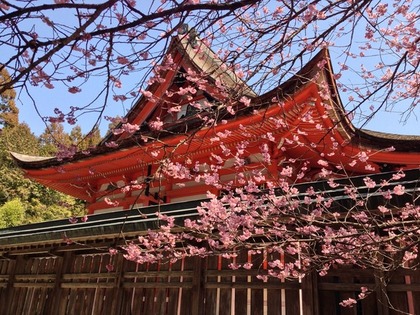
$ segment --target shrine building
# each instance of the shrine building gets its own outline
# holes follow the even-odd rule
[[[247,143],[242,160],[241,177],[260,172],[266,180],[257,184],[263,189],[268,182],[293,184],[297,188],[296,200],[303,200],[308,187],[332,200],[332,211],[348,211],[355,202],[345,190],[350,184],[360,196],[369,196],[368,209],[377,209],[383,200],[382,194],[372,194],[364,181],[368,175],[380,191],[382,183],[393,177],[397,180],[387,183],[389,189],[403,185],[406,193],[394,196],[388,206],[398,209],[409,203],[418,203],[420,190],[420,136],[402,136],[370,131],[354,127],[340,100],[328,50],[322,50],[299,71],[284,83],[261,95],[251,89],[198,38],[179,34],[173,38],[162,61],[154,71],[156,75],[114,132],[107,135],[96,148],[66,158],[28,156],[16,152],[11,155],[27,177],[55,190],[86,201],[89,219],[73,224],[67,219],[0,229],[0,314],[54,314],[241,315],[369,315],[420,314],[420,277],[418,269],[396,268],[385,282],[381,271],[353,266],[332,267],[324,277],[315,271],[293,281],[272,277],[262,281],[257,276],[267,271],[267,262],[283,260],[280,254],[263,250],[251,253],[241,248],[237,257],[225,259],[217,254],[208,257],[186,256],[174,261],[141,264],[124,258],[124,246],[138,241],[138,237],[159,228],[157,213],[174,217],[182,223],[183,219],[197,217],[197,208],[210,192],[217,196],[223,193],[223,183],[240,188],[241,182],[234,155],[241,143]],[[193,176],[169,176],[161,171],[167,161],[184,165]],[[370,292],[351,309],[341,307],[340,302],[350,298],[357,299],[362,286]],[[214,165],[218,165],[219,186],[195,178],[205,178]],[[253,261],[253,268],[236,270],[228,267],[230,263],[247,263]],[[270,154],[271,163],[265,163],[261,146]],[[328,181],[333,177],[339,186],[331,186]],[[111,252],[110,248],[122,248],[117,252]],[[217,156],[225,156],[221,163]]]
[[[340,100],[328,51],[323,49],[297,73],[283,84],[262,95],[258,95],[220,61],[216,55],[196,37],[193,44],[185,35],[174,36],[165,58],[170,61],[171,67],[159,73],[159,79],[154,80],[126,116],[124,123],[141,126],[134,134],[123,132],[119,134],[110,133],[99,145],[88,153],[80,152],[69,158],[64,159],[27,156],[17,153],[12,153],[15,160],[26,176],[50,188],[86,201],[89,213],[136,208],[149,205],[185,201],[205,198],[207,190],[217,194],[217,189],[193,180],[165,178],[156,174],[162,160],[168,159],[173,163],[189,161],[209,165],[216,164],[214,156],[223,155],[221,144],[213,139],[220,133],[230,133],[223,141],[224,149],[235,151],[235,147],[242,141],[252,143],[246,151],[246,162],[249,169],[261,168],[260,144],[266,143],[273,162],[263,171],[274,183],[280,176],[282,169],[289,166],[296,170],[304,166],[307,170],[301,178],[294,174],[289,180],[294,183],[313,181],[319,179],[322,167],[328,172],[328,176],[338,178],[349,176],[418,168],[420,163],[420,136],[401,136],[359,129],[353,126]],[[237,171],[232,158],[225,161],[221,171],[221,182],[237,182]],[[232,104],[233,115],[223,106],[217,105],[227,102],[232,95],[238,96]],[[151,127],[156,121],[162,124],[160,131]],[[249,102],[246,106],[237,100],[244,96]],[[134,186],[125,192],[120,188]],[[222,83],[224,91],[216,87]],[[207,172],[202,166],[198,172]],[[111,206],[105,200],[110,200],[115,206]]]

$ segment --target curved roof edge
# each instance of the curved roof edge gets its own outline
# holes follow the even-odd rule
[[[55,160],[56,158],[52,156],[47,157],[39,156],[34,156],[23,154],[18,153],[10,151],[9,152],[10,154],[15,161],[18,161],[24,163],[43,162],[51,160]]]
[[[414,135],[403,135],[386,133],[364,129],[359,129],[355,128],[355,136],[354,138],[357,143],[374,148],[381,148],[394,147],[396,151],[411,152],[420,152],[420,136]]]
[[[259,107],[270,106],[272,97],[285,98],[299,91],[300,88],[311,81],[320,70],[318,64],[322,59],[327,61],[323,69],[330,91],[333,106],[332,110],[340,128],[351,136],[351,141],[354,145],[370,147],[374,149],[378,148],[382,150],[393,146],[397,151],[406,152],[415,152],[420,153],[420,136],[408,136],[384,133],[361,129],[356,128],[348,118],[341,101],[335,81],[329,53],[327,49],[323,49],[315,56],[299,71],[293,76],[278,87],[260,96],[255,96],[252,100],[252,106],[248,107],[249,111],[240,113],[246,115],[255,107]],[[65,160],[59,160],[54,157],[44,157],[30,156],[17,153],[11,153],[18,166],[24,169],[38,169],[52,167],[74,162],[95,157],[99,155],[108,154],[139,145],[139,139],[133,139],[133,136],[122,140],[117,148],[109,148],[104,145],[100,146],[95,149],[88,155],[78,152],[73,158]],[[187,121],[181,121],[178,125],[194,124],[193,118]],[[134,113],[130,110],[126,117]],[[178,123],[174,123],[172,127],[176,127]],[[179,35],[176,40],[180,40]],[[149,132],[145,130],[145,135]]]
[[[404,135],[381,132],[355,127],[350,120],[342,104],[336,82],[329,52],[326,47],[319,52],[302,68],[295,75],[279,86],[254,99],[255,102],[263,104],[270,101],[273,97],[284,98],[295,93],[306,84],[310,82],[320,70],[318,63],[323,60],[327,61],[323,68],[327,82],[331,92],[331,96],[334,106],[332,110],[338,120],[337,124],[348,133],[352,135],[352,144],[370,147],[373,149],[384,149],[393,146],[397,151],[408,152],[420,152],[420,135]]]

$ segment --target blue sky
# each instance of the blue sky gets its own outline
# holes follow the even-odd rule
[[[45,123],[41,117],[52,115],[54,108],[60,108],[64,113],[72,106],[78,107],[92,102],[91,108],[101,108],[103,104],[101,100],[95,100],[98,92],[104,85],[102,78],[97,78],[90,78],[90,82],[82,86],[82,91],[75,95],[68,93],[66,87],[60,87],[57,85],[55,89],[50,90],[41,86],[37,87],[27,86],[31,97],[23,90],[19,93],[17,101],[20,111],[20,120],[27,123],[37,136],[45,130]],[[381,110],[370,120],[366,123],[360,114],[368,116],[371,112],[369,108],[371,104],[366,104],[362,110],[353,122],[358,127],[363,126],[363,128],[378,131],[390,133],[401,134],[420,135],[420,123],[418,119],[420,112],[419,108],[414,108],[407,119],[403,112],[405,108],[404,102],[395,105],[392,111],[387,111]],[[129,100],[123,103],[113,101],[111,96],[109,101],[106,105],[104,115],[113,116],[123,116],[133,104],[134,100]],[[78,117],[77,124],[81,126],[84,132],[88,132],[98,118],[97,112],[91,110]],[[142,76],[142,72],[133,72],[127,76],[123,76],[121,80],[124,88],[135,86]],[[338,55],[332,54],[332,64],[335,69],[339,69],[338,63],[339,59]],[[108,122],[102,119],[100,126],[103,136],[107,129]],[[352,81],[351,73],[347,73],[347,78],[345,78],[348,82]],[[62,17],[61,20],[66,21],[71,24],[70,17]],[[343,103],[346,104],[347,95],[341,94]],[[74,126],[65,126],[66,130],[70,130]],[[122,88],[120,92],[118,89],[114,93],[124,93]],[[359,65],[355,65],[356,70]]]
[[[44,116],[51,114],[53,108],[57,107],[62,108],[67,108],[70,106],[77,106],[79,101],[85,103],[93,99],[94,95],[90,93],[88,88],[84,87],[82,92],[77,96],[70,94],[66,91],[49,90],[44,88],[34,88],[32,91],[32,96],[36,101],[39,113],[36,111],[32,101],[27,95],[20,94],[17,101],[20,111],[20,121],[28,124],[33,132],[37,135],[43,132],[45,128],[45,124],[39,115]],[[420,123],[417,117],[420,117],[420,110],[416,108],[405,122],[400,121],[403,113],[395,111],[392,112],[380,111],[362,128],[389,133],[401,134],[420,135]],[[124,105],[112,101],[107,106],[105,114],[111,116],[124,115],[131,106],[130,102]],[[77,124],[81,126],[84,132],[88,132],[95,122],[97,117],[96,113],[87,113],[79,118]],[[102,121],[101,126],[102,136],[107,131],[108,121]],[[73,126],[66,125],[66,129],[70,130]],[[355,125],[360,128],[360,123]]]

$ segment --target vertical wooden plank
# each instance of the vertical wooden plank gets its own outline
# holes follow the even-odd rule
[[[143,287],[140,286],[138,290],[136,290],[136,294],[138,292],[139,299],[138,300],[138,304],[139,314],[147,314],[147,309],[146,311],[147,305],[147,297],[149,292],[147,288]],[[137,268],[139,272],[143,272],[148,270],[148,264],[144,263],[146,264],[137,264]],[[139,284],[148,282],[148,278],[144,276],[140,276],[136,279]]]
[[[157,308],[155,312],[156,315],[167,315],[169,310],[168,311],[169,293],[169,289],[165,286],[171,281],[171,277],[168,275],[163,276],[159,277],[158,287],[159,285],[159,287],[156,294],[157,304]],[[163,272],[167,272],[171,270],[171,267],[169,261],[161,261],[159,265],[159,269],[163,274]]]
[[[380,314],[378,309],[377,300],[377,296],[375,292],[372,292],[364,299],[358,302],[361,307],[362,314],[365,315],[376,314]]]
[[[126,260],[124,259],[123,255],[119,254],[114,256],[108,254],[107,256],[109,260],[109,264],[111,264],[114,266],[117,277],[115,280],[115,285],[114,289],[111,289],[113,298],[112,296],[111,313],[114,314],[120,314],[120,310],[122,309],[122,305],[124,297],[124,292],[122,288],[123,277],[123,273],[125,269],[125,264]]]
[[[88,297],[91,295],[95,297],[95,289],[90,288],[86,288],[83,284],[88,283],[94,283],[98,281],[94,277],[93,279],[89,278],[87,279],[83,279],[81,285],[83,286],[77,290],[78,292],[77,297],[78,295],[78,305],[76,309],[78,314],[82,315],[86,315],[91,314],[92,310],[91,305],[89,305]],[[83,263],[81,271],[83,273],[94,273],[98,271],[98,265],[100,265],[101,256],[95,255],[83,255]],[[80,281],[82,280],[77,280]]]
[[[69,288],[68,297],[68,301],[65,314],[80,314],[76,311],[79,309],[80,300],[79,302],[79,293],[77,288]],[[71,267],[70,273],[75,274],[81,273],[83,269],[84,260],[84,256],[82,255],[75,255],[74,258],[74,262]],[[72,280],[72,283],[76,282],[80,282],[80,280]]]
[[[279,289],[267,289],[267,315],[283,315],[281,312],[282,307],[281,306],[282,301],[281,296],[281,290]],[[280,285],[280,282],[277,278],[277,281]]]
[[[254,315],[264,315],[264,308],[263,293],[263,289],[258,289],[252,289],[251,292],[251,314]]]
[[[133,313],[131,309],[131,302],[132,290],[128,288],[120,288],[121,292],[122,290],[121,299],[121,304],[117,314],[139,314],[137,313]]]
[[[338,297],[336,292],[322,289],[318,289],[318,295],[320,303],[319,304],[319,314],[326,314],[335,315],[339,314]],[[336,282],[333,276],[327,275],[325,276],[317,276],[317,285],[325,283],[332,283]]]
[[[4,257],[2,255],[0,259],[0,275],[4,275],[8,274],[8,267],[10,259],[2,258]]]
[[[158,315],[167,313],[166,312],[166,289],[164,286],[167,281],[167,277],[157,276],[155,282],[156,280],[156,287],[154,295],[154,314]],[[159,261],[157,265],[157,271],[163,271],[168,270],[168,262]]]
[[[132,314],[141,314],[142,309],[143,289],[138,287],[135,287],[129,290],[131,295],[130,298],[130,309]],[[137,285],[140,282],[145,280],[139,277],[135,277],[132,281]],[[134,266],[135,270],[132,270],[137,272],[142,269],[139,269],[139,264],[135,263]],[[129,262],[130,267],[131,266],[131,262]]]
[[[316,304],[316,300],[314,297],[314,289],[316,276],[312,273],[311,273],[302,278],[302,283],[302,315],[318,315],[318,308]]]
[[[23,273],[26,267],[27,259],[23,256],[17,256],[15,263],[15,267],[12,273],[9,278],[9,283],[8,287],[6,303],[8,306],[7,314],[19,314],[21,311],[21,307],[23,303],[22,297],[26,296],[26,292],[25,288],[18,288],[14,287],[15,280],[15,275],[18,274]]]
[[[52,280],[48,280],[48,283],[53,284],[53,287],[46,288],[43,290],[42,297],[39,298],[42,299],[42,303],[39,303],[39,307],[40,307],[37,312],[37,314],[43,314],[48,313],[47,308],[51,303],[54,299],[54,295],[53,293],[56,281],[57,274],[58,262],[59,258],[57,257],[49,257],[48,262],[44,271],[47,275],[51,276],[52,274],[55,278],[54,277]]]
[[[232,290],[229,288],[220,288],[219,293],[220,293],[219,304],[219,313],[216,315],[230,315],[232,296]],[[221,261],[219,260],[218,270],[230,270],[229,266],[228,265],[233,261],[230,259],[226,259],[222,258]],[[230,284],[232,279],[231,276],[223,276],[221,277],[220,278],[220,283],[223,284]]]
[[[254,315],[265,315],[264,312],[265,309],[264,304],[264,300],[263,289],[259,288],[252,288],[250,294],[250,314]],[[257,253],[251,256],[251,260],[254,266],[254,268],[258,269],[259,273],[266,273],[267,269],[267,255],[265,251],[260,252],[262,253]],[[255,283],[262,284],[267,281],[259,279],[258,278],[254,276],[251,283]]]
[[[217,289],[205,287],[205,314],[208,315],[216,315],[216,307],[219,302],[217,298],[218,298],[217,293]],[[206,258],[207,261],[206,266],[206,271],[213,271],[217,270],[218,266],[218,261],[219,257],[217,256],[211,256]],[[213,276],[211,277],[206,274],[205,277],[205,286],[209,283],[217,283],[217,277]]]
[[[248,303],[247,295],[247,289],[245,288],[240,288],[242,289],[237,288],[236,290],[235,288],[235,314],[239,314],[238,315],[242,314],[246,315],[247,313],[247,301]],[[242,250],[238,255],[237,259],[237,263],[243,266],[244,264],[248,263],[248,251],[246,250]],[[236,276],[234,280],[235,280],[235,283],[242,284],[242,285],[247,284],[248,280],[247,274],[242,276]],[[246,269],[242,270],[246,271]]]
[[[32,314],[45,314],[45,306],[49,299],[51,295],[50,293],[51,289],[47,287],[34,288]],[[55,258],[47,256],[40,258],[42,262],[38,271],[38,275],[47,275],[54,274],[55,262]],[[48,280],[43,280],[44,283],[47,284],[51,281]]]
[[[153,284],[153,286],[148,288],[145,288],[146,293],[145,296],[145,314],[154,314],[156,305],[155,295],[156,293],[156,284],[157,278],[153,276],[154,277],[147,277],[147,283],[152,284]],[[158,270],[158,266],[157,262],[152,264],[148,264],[147,269],[149,271],[150,271],[154,272]]]
[[[196,315],[191,312],[191,297],[193,293],[191,288],[189,288],[183,287],[180,291],[180,297],[179,301],[180,301],[179,307],[180,311],[180,315]],[[192,271],[194,268],[194,258],[188,257],[184,258],[183,271]],[[184,276],[183,279],[183,283],[187,283],[191,284],[192,279],[193,278]]]
[[[19,260],[18,258],[15,259],[3,260],[3,265],[2,274],[7,274],[8,276],[6,287],[1,291],[0,298],[0,314],[6,314],[10,311],[10,307],[13,301],[13,284]]]
[[[177,315],[178,299],[178,295],[180,288],[169,288],[167,291],[167,302],[166,315]],[[172,263],[169,264],[169,271],[181,271],[182,260],[177,260],[176,262]],[[176,276],[176,277],[171,275],[168,280],[169,283],[174,284],[178,283],[179,285],[181,277],[180,276]]]
[[[342,270],[338,269],[339,273],[336,279],[337,283],[346,284],[354,284],[355,282],[354,276],[354,272],[349,273],[349,269],[347,268],[343,268]],[[338,305],[341,301],[346,300],[350,298],[355,299],[356,299],[356,292],[354,291],[349,291],[349,289],[345,288],[344,288],[338,292],[338,299],[336,302]],[[356,315],[358,310],[358,305],[355,305],[355,306],[351,308],[345,307],[339,307],[340,313],[340,315]]]
[[[354,294],[355,298],[360,294],[361,290],[361,284],[365,284],[369,286],[374,284],[375,281],[373,269],[371,272],[357,272],[357,268],[347,268],[346,272],[350,275],[353,280],[354,284],[360,284],[360,286],[355,290]],[[378,310],[376,300],[376,294],[377,293],[373,292],[365,298],[361,300],[358,300],[357,304],[355,307],[357,310],[357,314],[367,315],[370,314],[378,314]]]
[[[16,288],[17,296],[15,303],[15,307],[13,309],[13,313],[8,313],[11,314],[22,314],[24,313],[25,301],[27,300],[28,296],[28,288],[26,287],[19,287],[21,288]]]
[[[30,282],[34,282],[34,280],[25,280],[19,282],[26,282],[27,286],[21,288],[21,292],[25,291],[26,293],[24,299],[22,296],[18,306],[22,308],[19,311],[19,313],[26,314],[30,314],[32,311],[32,304],[35,302],[33,298],[35,289],[31,285],[30,287]],[[22,274],[25,275],[36,275],[40,268],[40,259],[31,257],[27,259],[25,268]]]
[[[89,292],[90,296],[89,301],[85,302],[89,305],[91,312],[95,314],[97,313],[101,314],[105,309],[104,304],[104,297],[102,294],[103,289],[97,288],[91,288],[88,290],[85,289],[85,292]],[[93,257],[87,257],[84,266],[83,272],[94,273],[101,273],[102,255],[96,255]],[[100,280],[97,278],[92,278],[87,280],[88,283],[99,284]]]
[[[45,295],[48,295],[44,298],[45,302],[40,310],[39,314],[48,313],[52,313],[55,301],[59,299],[59,294],[61,279],[61,274],[62,270],[61,269],[63,261],[62,257],[54,257],[48,265],[45,271],[46,274],[54,274],[55,276],[54,283],[54,287],[51,289],[46,289]],[[57,315],[57,309],[54,309]]]
[[[412,291],[413,302],[414,306],[414,314],[420,314],[420,302],[419,304],[420,298],[420,291]],[[420,284],[420,271],[418,270],[417,270],[411,274],[411,284],[417,286],[419,286]],[[418,260],[420,260],[420,257],[418,257]]]
[[[401,312],[409,313],[409,308],[407,296],[407,292],[397,291],[385,291],[386,296],[387,295],[389,303],[389,315],[395,315],[403,313]],[[389,285],[396,284],[405,284],[405,279],[401,269],[400,270],[392,274],[388,283]]]
[[[95,290],[96,299],[100,299],[102,301],[100,313],[106,313],[111,311],[113,306],[114,299],[116,298],[115,293],[114,287],[105,287],[101,286]],[[112,257],[107,253],[105,254],[95,255],[95,263],[93,269],[92,267],[92,272],[97,272],[101,274],[115,273],[115,271],[108,271],[106,265],[112,265],[117,271],[117,268],[121,268],[123,266],[117,266],[117,262],[114,262]],[[102,284],[108,284],[115,285],[115,278],[106,278],[104,279],[97,279],[95,283]]]
[[[61,256],[57,262],[57,273],[55,286],[53,291],[54,299],[53,303],[51,303],[51,307],[50,312],[56,312],[57,315],[62,315],[66,314],[67,304],[70,292],[70,289],[62,289],[63,278],[63,274],[70,273],[73,266],[75,262],[75,257],[74,253],[69,251],[64,253],[62,257]]]
[[[99,288],[91,288],[83,290],[84,295],[90,295],[89,299],[85,301],[85,309],[89,309],[89,313],[97,313],[101,314],[105,312],[109,312],[105,305],[106,301],[105,290],[98,287]],[[96,274],[97,273],[107,272],[106,267],[107,261],[103,261],[104,256],[99,254],[86,256],[85,261],[83,267],[83,272]],[[98,278],[92,278],[87,280],[88,283],[99,284],[102,280]]]
[[[0,276],[3,276],[0,280],[0,314],[5,313],[6,313],[6,309],[5,308],[7,304],[6,305],[7,286],[9,281],[10,273],[9,268],[10,264],[9,263],[9,259],[5,259],[1,258],[0,261]]]
[[[28,282],[28,287],[26,287],[27,294],[25,300],[23,304],[23,309],[22,313],[24,314],[28,314],[32,313],[33,304],[36,303],[34,296],[36,290],[32,287],[31,287],[29,282],[36,282],[36,280],[25,280],[25,282]],[[36,275],[40,273],[38,272],[42,269],[44,262],[42,259],[38,258],[30,258],[28,261],[27,268],[25,274]]]
[[[193,257],[193,271],[192,288],[191,314],[203,315],[205,314],[203,306],[204,304],[204,280],[205,260],[200,257]]]
[[[116,255],[121,255],[124,259],[122,272],[120,281],[121,281],[122,298],[121,302],[122,304],[120,312],[122,314],[130,314],[131,312],[131,298],[133,294],[134,288],[128,287],[130,284],[134,282],[134,278],[129,278],[124,276],[126,272],[130,272],[134,271],[135,265],[132,261],[126,260],[120,252]]]

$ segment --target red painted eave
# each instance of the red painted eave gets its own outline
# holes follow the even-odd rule
[[[355,128],[347,117],[339,98],[327,49],[323,50],[296,75],[279,87],[261,96],[252,98],[250,107],[238,108],[236,116],[230,116],[223,108],[218,117],[228,120],[226,124],[218,124],[209,128],[201,128],[202,119],[191,117],[163,126],[168,131],[154,132],[147,128],[140,129],[139,134],[160,140],[144,142],[140,136],[118,138],[120,147],[111,149],[102,144],[88,155],[77,153],[72,159],[61,161],[54,159],[23,159],[18,156],[13,156],[17,164],[25,171],[27,175],[45,185],[85,200],[89,200],[89,185],[95,182],[106,181],[119,176],[136,176],[146,170],[147,166],[165,157],[162,152],[154,157],[153,152],[162,147],[171,148],[177,147],[170,157],[176,161],[182,161],[188,156],[200,161],[221,150],[219,143],[211,139],[219,132],[229,130],[233,133],[224,141],[233,146],[241,140],[264,141],[262,136],[269,132],[273,133],[277,141],[276,146],[283,142],[286,149],[283,154],[289,158],[308,160],[313,167],[319,167],[317,162],[321,159],[330,163],[332,169],[338,165],[353,174],[363,174],[382,171],[386,164],[392,164],[396,168],[414,168],[420,166],[420,137],[406,137],[366,131]],[[140,99],[141,105],[129,113],[129,121],[138,123],[151,113],[153,106]],[[321,99],[317,80],[326,80],[332,97],[327,101]],[[361,151],[368,154],[372,168],[366,168],[366,163],[351,165]],[[288,128],[276,128],[270,117],[282,117]],[[176,146],[192,132],[196,132],[188,146]],[[324,59],[328,61],[321,72],[317,65]],[[310,112],[312,121],[303,121],[303,117]],[[243,133],[241,126],[249,128],[249,136]],[[281,106],[273,102],[274,97],[283,103]],[[295,143],[287,145],[292,139]],[[388,150],[394,146],[395,151]]]

